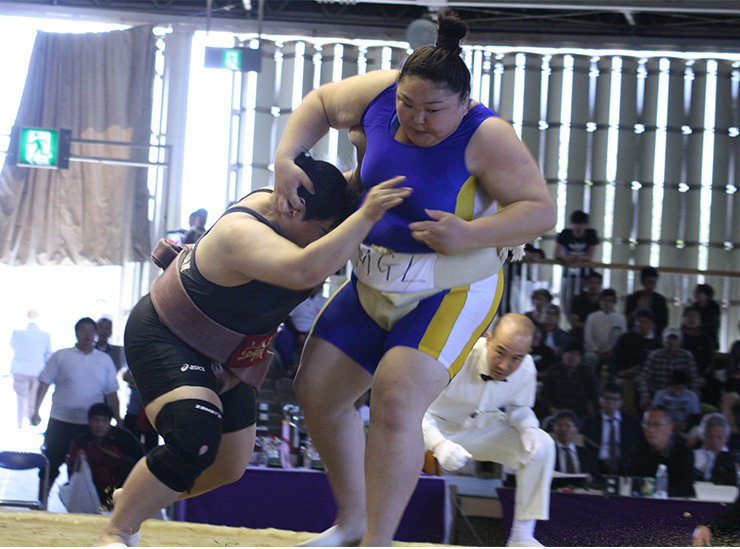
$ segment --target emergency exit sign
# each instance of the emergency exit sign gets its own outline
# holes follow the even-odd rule
[[[69,162],[71,130],[21,127],[18,132],[18,143],[16,165],[18,166],[48,168],[56,169],[57,168],[64,169],[68,168]]]

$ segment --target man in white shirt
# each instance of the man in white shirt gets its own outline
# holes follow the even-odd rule
[[[555,446],[551,437],[539,427],[539,422],[533,411],[537,384],[535,365],[529,353],[532,341],[533,324],[525,315],[510,313],[501,318],[492,333],[488,332],[476,343],[461,369],[426,412],[423,422],[424,442],[433,451],[442,468],[451,471],[459,469],[470,458],[482,461],[494,461],[516,470],[517,486],[515,500],[514,520],[507,546],[542,546],[534,537],[534,528],[537,520],[549,520],[550,491],[555,455]]]
[[[77,342],[74,347],[60,350],[53,354],[40,374],[35,410],[31,420],[33,425],[37,425],[42,421],[38,411],[51,384],[55,386],[51,404],[50,416],[44,437],[44,445],[43,452],[49,460],[49,489],[53,484],[65,459],[70,443],[78,435],[88,429],[87,412],[91,405],[100,402],[106,402],[113,410],[117,424],[121,424],[119,412],[118,385],[115,366],[109,355],[94,348],[97,329],[96,322],[87,316],[78,321],[75,327]]]
[[[13,377],[13,388],[17,396],[17,422],[19,429],[30,420],[35,409],[35,404],[38,387],[38,376],[52,352],[51,340],[48,332],[41,330],[35,321],[38,316],[38,312],[32,309],[27,312],[28,323],[26,328],[13,331],[10,344],[14,354],[11,363],[10,371]]]
[[[584,363],[594,368],[595,373],[599,373],[598,367],[603,364],[607,364],[611,361],[612,352],[619,337],[627,331],[626,317],[615,311],[617,296],[615,290],[608,288],[602,291],[599,298],[599,306],[600,310],[589,314],[586,320],[584,330]]]

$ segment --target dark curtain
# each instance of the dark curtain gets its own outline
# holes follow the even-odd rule
[[[126,261],[146,261],[150,251],[147,176],[148,168],[73,161],[66,170],[5,166],[0,174],[0,261],[9,265],[50,264],[99,265],[121,265]],[[31,58],[28,75],[16,122],[16,126],[71,129],[72,140],[79,139],[145,144],[150,141],[156,40],[151,27],[139,27],[121,31],[75,34],[38,33]],[[148,148],[72,143],[72,155],[143,162],[148,160]]]

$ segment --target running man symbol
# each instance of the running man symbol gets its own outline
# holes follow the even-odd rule
[[[49,130],[39,129],[24,129],[21,138],[20,160],[23,164],[38,166],[52,166],[56,165],[56,160],[57,137],[55,132]]]

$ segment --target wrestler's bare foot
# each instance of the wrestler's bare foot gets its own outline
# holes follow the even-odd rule
[[[140,540],[140,531],[128,533],[118,529],[110,528],[106,528],[101,534],[95,544],[95,546],[110,547],[137,547]],[[113,492],[112,497],[114,508],[117,501],[121,497],[122,489],[118,488]]]
[[[351,531],[340,528],[337,524],[304,542],[298,544],[298,546],[309,547],[313,546],[318,547],[353,547],[358,546],[363,536],[362,531]]]
[[[106,528],[100,535],[94,546],[101,547],[137,547],[140,537],[140,533],[138,532],[131,534],[126,533],[120,530]]]

